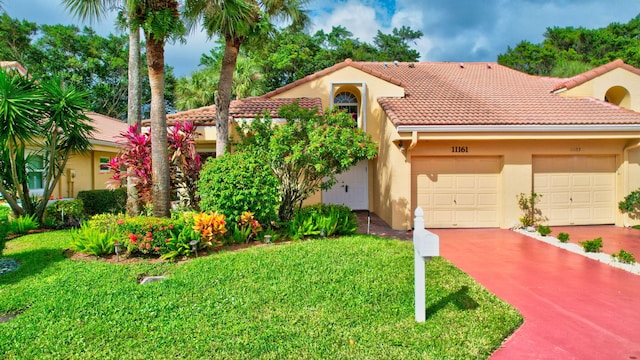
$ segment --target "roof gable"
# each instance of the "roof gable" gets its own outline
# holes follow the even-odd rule
[[[623,69],[640,76],[640,69],[634,67],[625,63],[620,59],[616,60],[591,70],[568,79],[567,80],[556,85],[551,91],[568,90],[574,88],[598,77],[615,69]]]
[[[21,75],[23,76],[27,75],[27,71],[21,64],[16,61],[0,61],[0,68],[1,68],[6,71],[15,70]]]

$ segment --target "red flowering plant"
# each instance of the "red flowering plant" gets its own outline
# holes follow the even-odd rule
[[[171,190],[180,200],[182,205],[189,208],[197,208],[197,200],[196,193],[200,170],[202,166],[199,154],[195,151],[195,138],[197,134],[197,127],[191,122],[177,122],[168,129],[168,144],[170,167]],[[151,135],[139,132],[136,125],[130,127],[127,131],[120,134],[122,138],[121,144],[123,148],[122,152],[110,161],[109,167],[113,174],[112,178],[107,185],[112,188],[123,186],[127,177],[131,177],[136,185],[139,197],[139,202],[143,206],[151,202],[152,171],[151,156]]]
[[[179,220],[163,218],[145,217],[134,217],[126,218],[123,223],[118,223],[119,233],[124,235],[124,243],[128,251],[132,255],[162,255],[172,250],[168,245],[175,234],[179,234],[184,227],[184,222]]]

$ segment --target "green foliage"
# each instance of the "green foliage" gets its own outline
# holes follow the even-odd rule
[[[619,202],[618,206],[621,211],[625,213],[628,213],[631,218],[637,219],[640,212],[640,189],[633,191],[626,196],[623,201]]]
[[[79,229],[72,229],[70,233],[71,239],[69,247],[73,250],[96,256],[102,256],[110,254],[114,252],[114,245],[117,239],[117,237],[115,233],[111,231],[102,231],[85,224],[83,224]]]
[[[45,212],[44,221],[47,225],[59,228],[64,228],[78,226],[84,220],[85,216],[84,202],[80,199],[73,199],[71,200],[59,200],[48,205]]]
[[[130,359],[134,358],[229,359],[487,359],[523,321],[517,310],[499,299],[445,259],[437,257],[427,263],[427,306],[429,316],[424,324],[414,323],[413,274],[414,249],[411,243],[368,236],[354,236],[324,241],[301,242],[282,246],[262,246],[236,252],[222,252],[181,264],[145,262],[115,265],[99,261],[71,261],[62,252],[68,245],[68,230],[30,235],[14,240],[9,255],[21,263],[20,269],[0,276],[0,313],[27,311],[1,327],[0,338],[2,357],[7,359],[70,358]],[[141,274],[168,276],[168,281],[140,286],[136,281]],[[181,346],[175,345],[176,334],[192,334],[181,338]],[[121,344],[126,333],[126,346],[110,346],[105,344]]]
[[[540,234],[540,235],[544,236],[549,235],[552,231],[550,227],[545,225],[538,225],[537,230]]]
[[[615,259],[622,263],[631,264],[635,264],[636,262],[634,255],[622,249],[621,249],[618,254],[612,254],[611,256]]]
[[[124,222],[126,218],[124,214],[112,214],[106,213],[104,214],[98,214],[91,217],[87,222],[90,227],[103,231],[114,231]]]
[[[636,16],[627,23],[612,23],[605,27],[597,29],[592,29],[568,27],[555,27],[547,28],[544,34],[545,39],[539,44],[533,44],[527,41],[522,41],[514,48],[509,47],[505,53],[498,56],[498,63],[534,75],[571,77],[597,66],[607,63],[619,58],[631,65],[636,67],[640,66],[640,39],[637,35],[637,30],[640,25],[640,16]]]
[[[579,243],[582,245],[585,252],[600,252],[601,249],[603,245],[602,239],[603,238],[599,237],[598,238],[591,240],[586,240]]]
[[[294,239],[301,239],[307,237],[318,237],[316,236],[326,237],[338,235],[346,235],[355,234],[358,228],[356,216],[348,206],[328,204],[315,204],[317,205],[307,206],[297,211],[292,219],[288,224],[288,235]]]
[[[78,193],[77,198],[82,200],[84,204],[84,208],[87,215],[91,216],[104,213],[115,214],[124,213],[126,209],[126,188],[119,188],[114,190],[91,190],[81,191]]]
[[[520,219],[521,224],[525,227],[532,226],[545,219],[542,215],[541,211],[535,207],[538,202],[543,195],[532,192],[528,195],[521,193],[518,196],[518,201],[519,207],[523,213],[523,215]]]
[[[8,220],[11,210],[8,206],[4,206],[4,205],[0,203],[0,220]]]
[[[287,122],[274,126],[268,113],[264,117],[239,125],[240,140],[239,151],[250,153],[269,167],[277,179],[281,202],[278,211],[279,220],[285,222],[291,219],[295,208],[300,207],[304,200],[322,189],[328,189],[337,182],[335,175],[345,171],[362,160],[374,158],[377,153],[376,145],[368,134],[354,125],[351,115],[337,110],[326,110],[323,114],[319,114],[317,109],[302,108],[298,103],[281,106],[277,114]]]
[[[9,233],[9,229],[8,222],[6,219],[0,218],[0,257],[2,256]]]
[[[561,243],[565,243],[568,242],[570,237],[568,233],[566,233],[562,232],[558,234],[557,238]]]
[[[202,211],[217,211],[224,214],[230,222],[236,222],[245,211],[253,211],[257,220],[262,224],[268,224],[277,219],[276,211],[279,199],[278,190],[278,182],[264,162],[254,155],[244,152],[237,152],[232,154],[227,154],[219,158],[209,158],[203,167],[198,184],[198,195],[200,199],[200,207]]]
[[[181,257],[188,257],[191,253],[192,249],[190,243],[192,240],[200,241],[200,234],[196,233],[191,226],[184,226],[180,232],[172,231],[170,240],[166,242],[164,253],[161,256],[162,259],[171,260],[176,260]]]
[[[184,227],[184,223],[178,220],[163,218],[138,216],[140,217],[130,217],[118,222],[117,231],[119,235],[119,239],[126,247],[130,254],[135,255],[161,255],[173,251],[167,244],[171,242],[175,233],[181,234]]]
[[[29,231],[34,230],[39,228],[39,224],[35,218],[35,215],[25,215],[9,220],[8,225],[8,230],[9,234],[13,234],[22,235],[27,234]]]

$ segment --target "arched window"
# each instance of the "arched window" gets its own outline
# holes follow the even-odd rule
[[[341,110],[345,110],[347,112],[351,114],[353,120],[357,122],[358,114],[358,101],[357,97],[353,94],[349,92],[344,91],[337,94],[334,98],[334,106]]]

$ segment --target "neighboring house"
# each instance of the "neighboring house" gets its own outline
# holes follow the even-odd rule
[[[92,147],[87,154],[75,154],[70,157],[65,170],[51,196],[61,198],[75,198],[80,190],[106,189],[106,181],[110,178],[111,174],[107,165],[111,159],[117,155],[121,148],[117,138],[121,132],[125,132],[128,128],[127,124],[119,120],[93,112],[87,112],[86,115],[90,118],[95,129],[90,140]],[[42,194],[42,158],[33,155],[30,164],[30,171],[28,175],[28,182],[31,195],[37,196]],[[16,61],[0,61],[0,67],[5,71],[17,70],[20,75],[27,75],[27,70]]]
[[[410,63],[354,62],[350,59],[259,97],[239,100],[232,103],[230,120],[253,118],[266,107],[271,111],[281,103],[299,99],[307,105],[321,104],[322,108],[337,106],[353,113],[359,127],[367,131],[380,146],[378,159],[363,162],[345,174],[341,174],[339,183],[332,189],[316,196],[313,201],[346,204],[355,209],[367,209],[374,212],[395,229],[411,229],[414,208],[421,206],[425,212],[425,222],[428,227],[510,227],[516,225],[522,215],[518,205],[518,194],[535,192],[543,195],[539,206],[549,225],[598,224],[628,225],[630,220],[617,210],[617,204],[626,194],[640,187],[640,112],[640,71],[618,60],[570,79],[531,76],[494,63]],[[211,106],[168,115],[168,120],[194,120],[203,130],[198,142],[199,149],[211,153],[215,147],[215,108]]]

